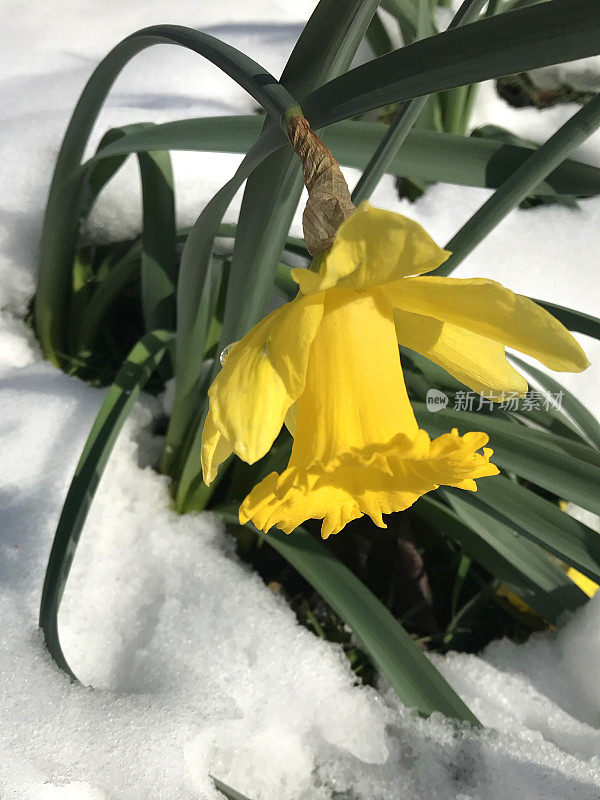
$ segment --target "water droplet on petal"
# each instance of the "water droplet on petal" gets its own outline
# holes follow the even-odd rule
[[[219,358],[221,366],[225,365],[227,358],[232,349],[238,342],[232,342],[223,349],[220,354]]]

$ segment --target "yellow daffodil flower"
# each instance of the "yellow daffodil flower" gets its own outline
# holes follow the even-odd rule
[[[206,484],[213,480],[219,465],[233,452],[250,464],[267,454],[284,421],[295,438],[289,463],[283,474],[271,473],[250,492],[240,508],[240,519],[266,531],[274,525],[289,533],[308,518],[322,519],[323,538],[340,531],[349,522],[367,513],[379,527],[386,527],[381,515],[406,509],[422,495],[443,485],[476,491],[475,479],[496,474],[486,433],[472,432],[460,436],[456,429],[433,440],[418,426],[407,395],[398,350],[398,342],[428,357],[475,391],[489,393],[499,399],[503,392],[525,393],[528,383],[505,359],[506,344],[559,371],[581,371],[589,364],[584,353],[565,327],[538,305],[491,280],[419,277],[441,265],[449,257],[415,221],[363,203],[340,226],[332,246],[322,257],[319,273],[296,268],[291,274],[301,289],[295,299],[270,314],[229,350],[224,366],[209,391],[210,406],[203,433],[202,466]]]

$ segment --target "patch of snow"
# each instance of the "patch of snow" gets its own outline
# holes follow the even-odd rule
[[[41,217],[54,158],[66,123],[87,75],[110,47],[134,29],[164,21],[195,25],[236,45],[278,74],[313,4],[258,0],[250,9],[237,0],[200,4],[186,0],[177,3],[61,0],[60,4],[14,2],[6,9],[0,83],[0,153],[7,168],[1,177],[0,247],[0,551],[0,797],[7,800],[115,800],[217,797],[209,772],[256,800],[438,798],[442,800],[597,800],[600,775],[600,701],[595,674],[600,652],[600,595],[556,631],[521,645],[497,641],[480,657],[452,654],[434,661],[488,728],[482,731],[458,728],[440,717],[419,721],[400,705],[383,680],[379,690],[357,686],[342,651],[299,626],[287,605],[238,559],[218,520],[208,514],[179,517],[170,509],[166,481],[146,466],[153,443],[147,428],[157,403],[146,397],[121,435],[88,519],[65,596],[60,622],[65,653],[87,687],[70,684],[49,659],[37,628],[37,611],[45,565],[60,508],[85,438],[104,395],[45,364],[23,320],[33,290]],[[599,297],[595,262],[600,243],[600,200],[587,200],[578,213],[557,207],[515,212],[464,263],[457,274],[493,276],[519,291],[595,313]],[[156,47],[136,59],[118,81],[94,134],[94,144],[108,126],[145,119],[163,120],[203,114],[248,113],[255,104],[214,69],[177,47]],[[490,193],[439,184],[414,206],[396,199],[391,178],[382,180],[373,201],[419,219],[443,244]],[[180,222],[190,221],[240,160],[232,155],[174,154]],[[102,195],[89,226],[96,236],[124,236],[139,230],[140,204],[133,164]],[[574,109],[554,109],[543,114],[510,110],[483,86],[474,120],[496,122],[531,137],[546,138]],[[600,407],[593,390],[597,372],[571,378],[571,385]],[[600,161],[600,140],[596,135],[582,150],[583,158]]]
[[[597,92],[600,88],[600,57],[593,56],[563,64],[532,70],[529,74],[536,85],[544,89],[552,89],[567,86],[580,91]]]

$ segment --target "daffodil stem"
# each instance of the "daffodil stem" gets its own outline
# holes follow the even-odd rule
[[[367,165],[352,194],[352,202],[356,205],[369,198],[400,148],[427,102],[429,95],[425,95],[402,103],[399,112]],[[450,23],[449,28],[453,28],[472,21],[480,12],[487,0],[465,0]]]
[[[443,276],[449,275],[472,251],[504,218],[508,213],[531,193],[544,179],[564,161],[571,151],[583,143],[600,125],[600,94],[580,110],[522,164],[474,214],[446,245],[446,249],[452,251],[452,255],[445,264],[432,274]]]

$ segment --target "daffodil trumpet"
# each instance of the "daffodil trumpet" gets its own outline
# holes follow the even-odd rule
[[[453,279],[425,275],[442,264],[451,253],[440,248],[420,225],[406,217],[363,203],[353,211],[341,203],[344,219],[334,233],[332,244],[319,257],[319,272],[295,268],[290,274],[299,287],[297,298],[272,312],[229,350],[225,362],[209,391],[209,410],[202,437],[202,470],[207,485],[215,478],[219,465],[233,453],[250,465],[266,455],[284,423],[294,437],[288,467],[280,474],[273,472],[251,490],[238,510],[241,523],[250,521],[266,532],[274,525],[288,534],[308,519],[322,519],[322,537],[337,533],[351,521],[366,514],[380,527],[386,527],[383,516],[410,507],[419,497],[443,484],[475,492],[477,479],[498,474],[485,433],[451,431],[434,439],[418,427],[406,390],[397,343],[424,355],[473,390],[501,400],[508,393],[525,394],[528,384],[504,357],[508,345],[559,371],[581,371],[589,364],[580,346],[563,325],[537,304],[488,279]]]

